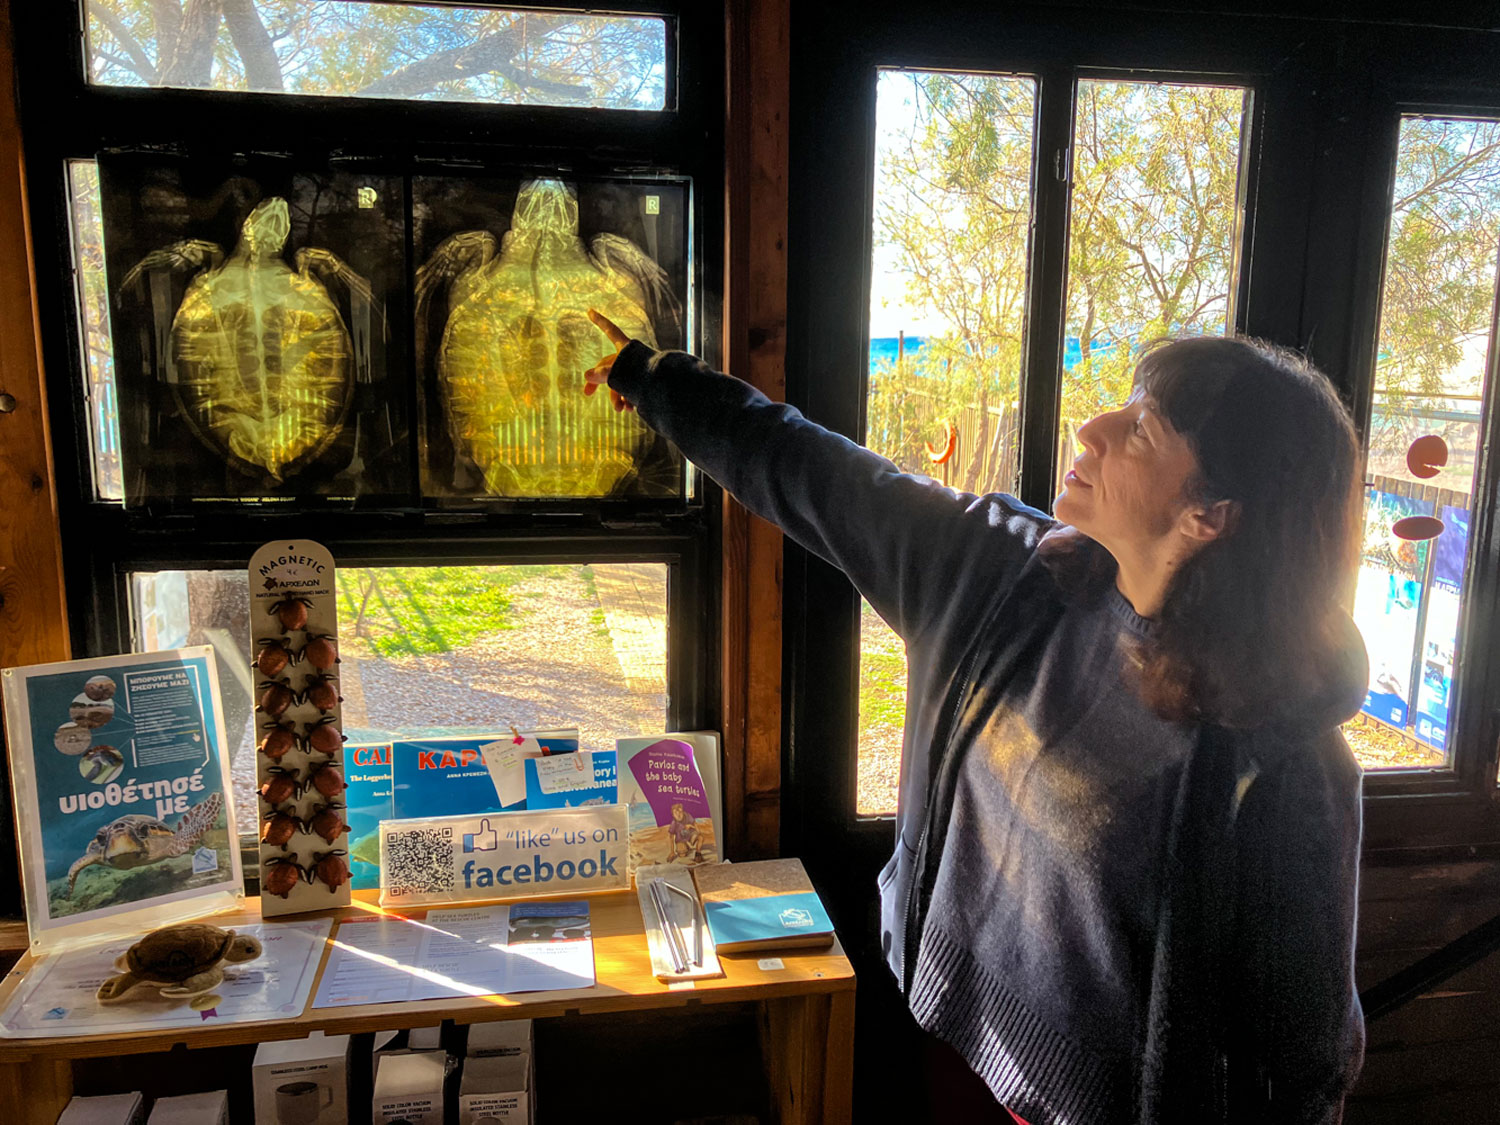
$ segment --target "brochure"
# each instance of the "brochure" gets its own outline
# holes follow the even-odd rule
[[[260,940],[263,954],[251,962],[226,967],[224,980],[211,995],[189,1001],[165,999],[138,985],[141,996],[117,1004],[101,1005],[95,995],[103,981],[119,972],[114,963],[137,939],[127,938],[46,956],[28,972],[0,1019],[0,1034],[18,1037],[56,1037],[201,1026],[205,1023],[230,1023],[295,1018],[305,1010],[331,921],[323,920],[269,924],[226,922],[224,927]]]
[[[34,952],[148,929],[243,903],[243,885],[213,649],[202,646],[153,654],[135,654],[7,669],[0,675],[21,848],[28,923]]]
[[[424,920],[393,915],[351,919],[339,924],[313,1006],[321,1008],[592,987],[595,983],[590,911],[587,901],[550,902],[429,910]]]

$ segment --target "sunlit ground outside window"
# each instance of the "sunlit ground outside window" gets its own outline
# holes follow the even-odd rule
[[[583,749],[612,749],[617,737],[662,732],[666,721],[666,565],[622,564],[455,567],[348,568],[338,571],[340,680],[345,731],[388,731],[433,727],[546,729],[577,726]],[[244,573],[228,571],[158,571],[131,575],[137,650],[150,651],[209,643],[216,650],[239,829],[243,834],[256,830],[253,682],[249,660],[249,591]]]
[[[1460,687],[1461,628],[1485,375],[1489,359],[1500,221],[1500,122],[1409,117],[1401,121],[1391,222],[1388,237],[1366,479],[1364,541],[1354,611],[1370,660],[1370,682],[1362,713],[1345,725],[1345,735],[1366,769],[1441,766],[1451,757],[1454,708]],[[1398,521],[1409,516],[1433,516],[1443,523],[1443,533],[1429,542],[1409,542],[1394,531]],[[1423,470],[1422,444],[1441,438],[1447,462]]]
[[[878,74],[874,228],[865,442],[907,472],[921,473],[964,492],[1015,491],[1019,385],[1030,223],[1036,83],[1023,77],[886,70]],[[906,684],[904,645],[867,605],[862,612],[857,811],[864,814],[895,809]]]
[[[492,8],[330,0],[260,0],[223,6],[174,0],[86,0],[88,79],[97,85],[249,91],[260,93],[653,110],[665,109],[667,23],[661,17],[505,10]]]

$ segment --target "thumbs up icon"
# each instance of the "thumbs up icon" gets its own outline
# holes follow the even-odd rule
[[[483,818],[478,832],[463,834],[463,852],[467,853],[479,851],[492,851],[498,847],[498,837],[488,818]]]

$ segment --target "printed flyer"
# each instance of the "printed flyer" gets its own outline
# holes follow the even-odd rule
[[[212,648],[206,647],[7,669],[3,672],[4,707],[21,843],[28,919],[34,949],[127,930],[144,922],[153,926],[235,905],[244,895],[228,780],[229,771]]]

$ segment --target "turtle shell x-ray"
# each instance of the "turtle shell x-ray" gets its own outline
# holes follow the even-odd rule
[[[391,282],[402,275],[404,208],[400,181],[335,174],[242,174],[215,179],[202,161],[159,167],[124,158],[123,166],[100,160],[121,405],[127,503],[191,497],[390,496],[410,479],[399,472],[406,449],[403,394],[386,384]]]
[[[165,355],[168,381],[181,401],[184,418],[200,437],[224,454],[234,466],[281,481],[318,455],[336,439],[348,415],[354,384],[356,345],[327,286],[341,284],[348,288],[362,351],[367,353],[372,299],[368,284],[331,252],[317,247],[297,250],[295,271],[281,258],[290,228],[287,201],[274,196],[259,203],[244,222],[239,242],[226,260],[219,246],[203,241],[186,241],[149,254],[125,277],[121,291],[128,291],[141,275],[187,268],[195,273],[172,320]]]
[[[583,396],[584,372],[614,349],[585,315],[595,307],[632,336],[653,344],[681,345],[681,307],[667,271],[635,240],[610,230],[581,230],[579,188],[554,179],[538,179],[519,185],[507,228],[460,230],[441,239],[417,271],[415,296],[420,350],[435,382],[442,421],[428,417],[429,441],[440,424],[454,455],[456,491],[506,498],[672,496],[680,490],[681,464],[634,414],[612,411],[606,396]],[[654,230],[652,200],[643,191],[614,195],[614,219],[640,232]]]

